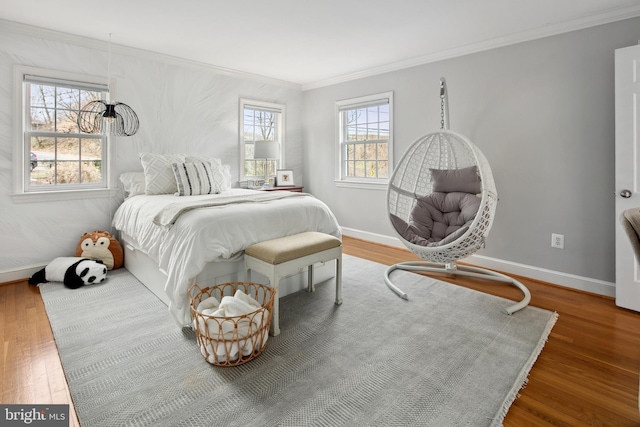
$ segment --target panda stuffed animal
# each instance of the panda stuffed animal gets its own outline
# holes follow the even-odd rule
[[[33,275],[28,282],[33,285],[52,281],[59,282],[63,282],[65,286],[72,289],[76,289],[82,286],[99,283],[103,282],[106,278],[107,272],[107,268],[101,260],[93,260],[88,258],[76,257],[60,257],[55,259],[44,268]]]

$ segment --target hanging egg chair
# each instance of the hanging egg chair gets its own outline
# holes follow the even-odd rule
[[[385,283],[399,296],[408,300],[407,294],[394,285],[390,276],[396,270],[442,273],[480,278],[514,285],[524,293],[524,299],[502,310],[507,314],[511,314],[527,306],[530,301],[530,292],[522,283],[506,275],[482,268],[459,264],[455,262],[470,256],[483,247],[493,222],[497,201],[497,192],[489,163],[479,148],[464,136],[448,130],[448,110],[446,85],[443,77],[440,81],[441,115],[441,130],[425,135],[414,142],[404,154],[391,176],[387,192],[387,199],[389,219],[397,236],[407,248],[424,260],[399,263],[388,268],[385,273]]]

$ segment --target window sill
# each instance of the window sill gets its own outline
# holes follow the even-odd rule
[[[353,188],[373,190],[379,190],[386,191],[388,186],[388,182],[384,181],[372,182],[358,181],[334,180],[336,187],[349,188]]]
[[[108,189],[104,188],[100,189],[73,190],[63,191],[52,191],[40,192],[18,193],[12,194],[12,199],[14,203],[32,203],[54,201],[61,201],[97,198],[111,198],[116,196],[119,190],[115,188]]]

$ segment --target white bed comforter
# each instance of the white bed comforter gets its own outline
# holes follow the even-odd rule
[[[160,269],[168,275],[165,291],[170,301],[169,311],[182,327],[190,324],[188,288],[207,263],[217,261],[226,261],[234,259],[247,247],[258,242],[307,231],[317,231],[341,237],[341,229],[334,215],[324,203],[310,195],[260,202],[235,203],[221,206],[214,206],[190,210],[180,215],[173,225],[166,227],[154,224],[154,218],[166,206],[176,202],[191,199],[200,203],[212,195],[179,197],[172,195],[138,195],[125,200],[115,213],[113,224],[116,229],[132,237],[138,245],[137,250],[141,250],[157,262]],[[232,189],[219,194],[220,198],[256,194],[256,190]]]

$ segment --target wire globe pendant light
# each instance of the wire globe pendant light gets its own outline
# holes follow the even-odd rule
[[[108,103],[100,100],[90,102],[83,106],[78,116],[78,126],[81,131],[87,133],[107,133],[117,136],[132,136],[139,130],[139,121],[137,116],[133,109],[126,104],[119,102]]]
[[[139,120],[134,110],[126,104],[119,102],[107,102],[103,100],[96,100],[88,103],[82,107],[78,115],[77,123],[81,132],[88,133],[107,133],[116,136],[132,136],[139,130]],[[110,88],[111,37],[109,33],[108,82],[109,90]]]

